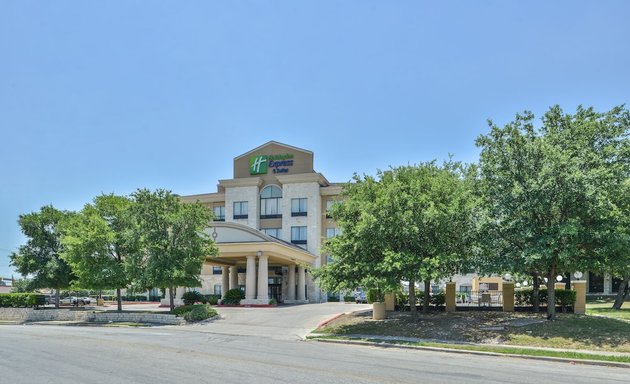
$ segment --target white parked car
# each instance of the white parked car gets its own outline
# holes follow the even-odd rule
[[[90,304],[92,300],[88,297],[82,297],[70,296],[72,297],[67,297],[60,300],[61,305],[62,304],[77,305],[77,301],[79,305],[83,305]]]

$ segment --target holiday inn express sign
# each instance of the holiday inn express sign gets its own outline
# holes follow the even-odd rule
[[[251,175],[267,174],[269,169],[272,169],[272,173],[286,173],[290,170],[287,167],[293,166],[293,154],[286,153],[288,154],[276,155],[262,155],[254,156],[249,158],[249,171]]]

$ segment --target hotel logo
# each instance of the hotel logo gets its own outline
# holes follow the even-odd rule
[[[267,155],[261,155],[259,156],[251,157],[249,163],[250,175],[265,174],[267,173],[268,157]]]

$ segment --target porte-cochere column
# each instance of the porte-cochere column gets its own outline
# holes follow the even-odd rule
[[[260,302],[260,304],[267,304],[269,300],[268,293],[268,256],[264,255],[260,252],[258,267],[258,294],[257,298]]]
[[[289,265],[288,270],[288,283],[287,300],[285,301],[291,302],[295,301],[296,285],[296,280],[295,265]]]
[[[300,301],[304,301],[306,300],[305,293],[305,270],[304,266],[300,265],[298,267],[298,279],[297,296],[297,300]]]
[[[256,295],[256,264],[255,255],[246,256],[247,260],[246,271],[246,285],[245,300],[254,300]]]
[[[221,288],[222,298],[225,298],[226,293],[229,289],[229,267],[223,265],[222,270],[222,286]]]

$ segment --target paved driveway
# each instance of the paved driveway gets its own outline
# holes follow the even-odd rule
[[[186,327],[195,327],[196,331],[230,335],[242,335],[266,337],[281,340],[291,340],[302,339],[321,322],[341,313],[365,310],[371,310],[371,305],[363,304],[323,303],[319,304],[291,305],[266,308],[226,307],[218,307],[221,318],[208,323],[187,325]]]

